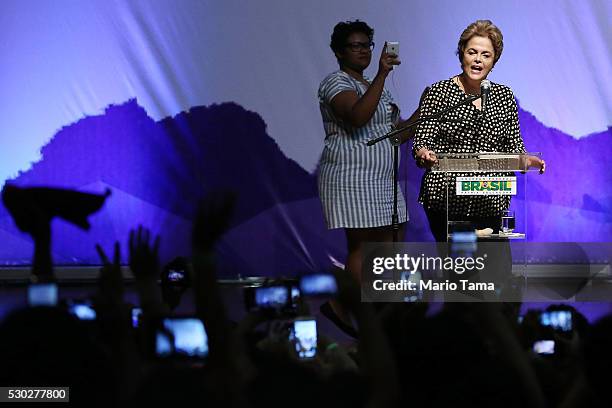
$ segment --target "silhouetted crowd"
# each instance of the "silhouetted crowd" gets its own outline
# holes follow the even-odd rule
[[[161,269],[158,259],[159,239],[140,226],[130,234],[127,252],[139,299],[137,306],[125,302],[119,243],[113,249],[97,247],[102,263],[96,292],[91,294],[91,305],[82,305],[82,310],[60,300],[57,306],[32,306],[11,312],[0,325],[0,386],[70,386],[70,402],[90,406],[123,406],[148,403],[178,406],[261,407],[541,407],[603,407],[612,405],[607,372],[612,363],[612,315],[592,325],[575,309],[564,304],[519,316],[520,303],[446,303],[434,314],[426,302],[375,304],[362,302],[359,285],[341,269],[332,271],[336,284],[335,299],[350,315],[358,332],[355,341],[335,340],[313,330],[310,297],[293,295],[291,313],[280,307],[262,307],[261,299],[253,298],[254,305],[240,322],[229,320],[215,272],[215,243],[227,228],[232,211],[233,197],[216,194],[202,203],[193,226],[191,259],[179,259]],[[193,291],[196,313],[192,316],[174,316],[177,299],[187,290]],[[54,283],[52,274],[33,274],[33,286]]]

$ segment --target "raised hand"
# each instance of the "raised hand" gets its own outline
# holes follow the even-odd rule
[[[216,326],[219,332],[225,333],[225,311],[217,285],[213,250],[215,244],[221,235],[226,231],[233,211],[235,200],[235,194],[224,192],[218,192],[210,194],[200,202],[194,223],[192,236],[193,268],[194,274],[193,278],[197,312],[205,322]]]
[[[140,225],[137,230],[131,230],[129,238],[129,262],[132,272],[137,280],[156,280],[159,275],[159,261],[158,256],[160,239],[157,235],[151,243],[150,231]]]
[[[114,366],[118,368],[117,373],[117,384],[119,384],[119,398],[123,400],[132,393],[141,381],[141,367],[140,352],[132,334],[130,306],[123,302],[124,287],[121,269],[120,244],[115,241],[112,263],[101,246],[96,243],[96,248],[102,264],[98,281],[98,292],[95,298],[95,305],[97,314],[97,320],[100,330],[99,334],[111,351],[110,357]]]
[[[370,400],[364,405],[369,407],[390,406],[395,406],[398,398],[398,387],[395,366],[388,342],[384,333],[378,317],[369,303],[361,301],[361,292],[357,281],[345,271],[335,267],[333,271],[336,278],[338,289],[338,296],[341,303],[351,311],[356,320],[359,332],[359,348],[364,374],[369,377],[371,388]]]
[[[98,280],[98,297],[101,302],[112,305],[122,305],[124,289],[120,261],[120,246],[119,242],[115,242],[114,247],[113,261],[112,264],[100,245],[96,244],[96,251],[97,251],[103,266],[101,268]]]
[[[386,41],[380,54],[378,73],[386,76],[392,70],[395,65],[399,65],[402,63],[395,54],[390,54],[386,52],[387,45]]]
[[[216,242],[227,229],[233,212],[236,200],[236,194],[229,192],[213,192],[200,202],[194,223],[192,239],[194,250],[206,252],[212,250]]]
[[[158,253],[160,240],[158,235],[151,243],[150,231],[140,225],[137,230],[131,230],[129,240],[129,264],[136,281],[140,299],[140,303],[145,317],[153,317],[165,315],[168,311],[162,300],[161,291],[157,282],[160,272]]]

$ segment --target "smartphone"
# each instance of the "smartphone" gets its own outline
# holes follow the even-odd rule
[[[555,347],[555,343],[554,340],[539,340],[541,341],[536,341],[533,345],[533,351],[536,353],[543,355],[550,355],[554,354]]]
[[[289,298],[289,291],[287,287],[283,286],[270,286],[268,287],[261,287],[255,289],[255,304],[262,308],[279,308],[287,305]]]
[[[162,273],[161,280],[162,286],[169,287],[176,287],[185,288],[190,286],[188,271],[186,269],[174,268],[165,269]]]
[[[393,54],[398,57],[399,57],[399,42],[394,42],[388,41],[386,44],[386,51],[384,51],[388,54]]]
[[[195,317],[166,317],[161,320],[155,332],[155,352],[156,356],[166,358],[174,357],[204,359],[208,354],[208,337],[203,322],[199,319]]]
[[[142,313],[142,309],[139,307],[133,307],[131,310],[131,317],[132,327],[137,329],[140,325],[140,321]]]
[[[301,292],[299,287],[291,285],[291,302],[294,306],[298,302],[301,296]]]
[[[296,354],[299,359],[304,360],[312,359],[316,357],[317,349],[317,331],[316,320],[312,317],[302,317],[294,320],[290,331],[289,338],[290,342],[294,345]]]
[[[252,287],[245,289],[245,302],[248,310],[258,309],[267,310],[279,310],[289,305],[291,300],[290,288],[284,285],[274,285],[270,286]]]
[[[29,306],[56,306],[58,301],[58,291],[57,284],[53,283],[37,283],[28,285],[27,298]]]
[[[402,281],[415,282],[415,291],[406,290],[408,296],[403,297],[403,301],[409,303],[414,302],[418,302],[424,298],[424,293],[422,288],[421,290],[419,283],[422,279],[421,271],[417,271],[412,273],[407,271],[402,271],[400,274],[400,280]]]
[[[174,283],[180,283],[184,281],[185,279],[185,271],[170,269],[168,272],[167,277],[168,281]]]
[[[300,292],[306,296],[332,296],[337,294],[337,284],[334,276],[329,274],[313,274],[311,275],[306,275],[301,277],[300,282]]]
[[[302,294],[300,289],[299,286],[294,285],[292,284],[290,288],[290,303],[288,307],[289,310],[293,312],[297,312],[300,302]]]
[[[92,305],[91,302],[87,301],[72,300],[67,302],[68,309],[69,313],[75,316],[80,320],[91,321],[96,319],[97,314]]]
[[[571,311],[565,310],[558,310],[556,311],[545,311],[540,314],[540,324],[543,326],[549,326],[556,330],[564,332],[568,332],[572,330],[572,315]]]
[[[454,256],[462,256],[466,257],[473,256],[477,249],[477,237],[475,232],[473,229],[469,231],[461,230],[451,231],[451,254]]]

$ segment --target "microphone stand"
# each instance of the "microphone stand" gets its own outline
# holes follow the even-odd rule
[[[434,114],[422,117],[418,119],[377,138],[371,140],[366,143],[367,146],[371,146],[384,140],[389,139],[391,144],[393,147],[393,196],[393,210],[391,223],[393,234],[393,241],[394,243],[398,242],[399,223],[398,204],[398,177],[399,155],[399,146],[402,144],[401,139],[398,134],[419,124],[427,120],[438,119],[445,114],[459,107],[468,104],[482,97],[479,95],[473,95],[464,99],[458,103]]]

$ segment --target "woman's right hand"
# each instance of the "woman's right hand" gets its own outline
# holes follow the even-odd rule
[[[416,153],[416,157],[417,163],[419,167],[431,168],[437,162],[437,158],[434,152],[424,147]]]
[[[378,75],[383,75],[385,78],[392,69],[395,65],[399,65],[402,63],[395,54],[390,54],[386,53],[386,46],[387,44],[386,41],[382,49],[379,61]]]

